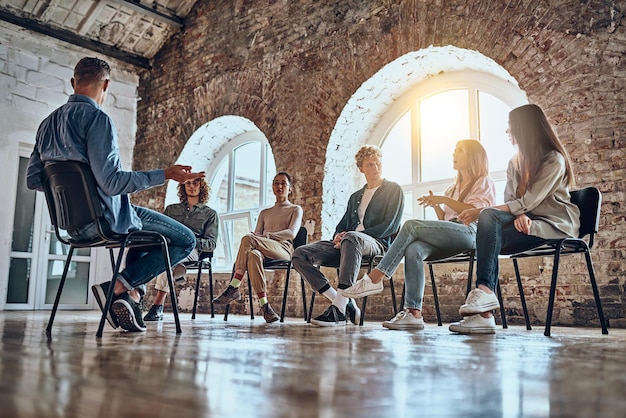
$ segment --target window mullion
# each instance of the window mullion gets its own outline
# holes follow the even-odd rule
[[[473,87],[468,87],[469,113],[469,119],[470,137],[474,139],[480,140],[479,123],[479,113],[478,92],[477,88]]]
[[[228,212],[232,212],[234,210],[235,186],[235,149],[233,148],[230,152],[229,164],[228,173],[228,180],[227,203]]]
[[[419,185],[421,181],[421,145],[420,116],[420,110],[419,101],[414,101],[411,108],[411,142],[412,150],[411,148],[412,164],[412,181],[411,186],[413,199],[411,203],[412,207],[412,213],[416,214],[420,213],[420,206],[418,205],[416,197],[418,196]],[[418,216],[420,219],[422,216]]]

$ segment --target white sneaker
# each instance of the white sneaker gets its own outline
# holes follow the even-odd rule
[[[452,332],[463,334],[495,334],[496,328],[494,315],[486,319],[479,314],[470,316],[466,317],[461,321],[450,324],[449,329]]]
[[[424,322],[422,317],[416,318],[410,311],[406,310],[401,310],[395,317],[390,320],[383,322],[382,325],[383,327],[394,330],[402,330],[413,329],[420,330],[424,329]]]
[[[361,280],[358,280],[355,284],[350,287],[343,290],[342,295],[347,298],[360,298],[371,295],[383,292],[383,279],[378,283],[373,283],[368,275],[364,274]]]
[[[466,303],[461,306],[459,310],[459,314],[464,317],[486,312],[499,308],[500,305],[495,293],[489,294],[478,288],[474,288],[467,296]]]

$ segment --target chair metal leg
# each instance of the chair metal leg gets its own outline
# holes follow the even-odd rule
[[[286,307],[288,292],[290,273],[291,269],[291,265],[290,264],[286,270],[285,284],[284,287],[282,303],[281,309],[280,322],[284,322],[284,319]]]
[[[307,301],[306,303],[306,290],[305,286],[304,279],[301,278],[301,284],[302,300],[303,304],[304,320],[306,322],[308,322]]]
[[[405,298],[406,284],[405,282],[403,283],[402,294],[400,304],[400,305],[403,311],[404,310]]]
[[[555,298],[556,288],[558,273],[558,265],[560,258],[560,252],[561,248],[557,248],[554,256],[553,267],[549,297],[547,312],[546,324],[544,332],[544,336],[550,336],[552,318],[554,302]]]
[[[361,299],[363,299],[361,309],[361,313],[360,317],[359,326],[363,326],[366,308],[367,302],[368,297],[366,296]]]
[[[436,284],[434,273],[434,270],[432,264],[429,264],[429,268],[431,280],[432,289],[433,293],[435,307],[437,319],[438,326],[442,326],[442,323],[440,309]]]
[[[50,318],[46,330],[47,335],[50,336],[53,324],[60,301],[60,299],[64,285],[70,265],[71,259],[75,248],[71,245],[65,263],[63,272],[55,298],[54,304],[51,313]]]
[[[230,307],[230,303],[227,303],[225,307],[224,317],[224,321],[227,321]],[[231,283],[234,277],[235,270],[235,266],[233,263],[233,266],[229,283],[227,286]]]
[[[474,257],[473,253],[471,254],[470,255],[470,264],[467,271],[467,286],[465,289],[465,296],[469,295],[469,291],[470,293],[472,289],[472,280],[474,277]]]
[[[608,331],[604,316],[600,298],[594,271],[593,265],[591,259],[590,253],[586,250],[585,256],[593,292],[595,301],[602,330],[602,334],[608,334]]]
[[[197,304],[198,300],[200,285],[202,273],[202,269],[203,261],[199,261],[197,266],[198,270],[197,274],[195,290],[194,301],[192,309],[192,315],[191,319],[195,319],[196,315]]]
[[[209,272],[208,270],[209,278],[209,288],[210,304],[211,318],[214,318],[215,316],[213,298],[214,300],[214,288],[213,284],[212,263],[212,259],[209,259],[208,264],[209,262]]]
[[[307,323],[310,323],[312,318],[313,311],[316,294],[315,290],[312,290],[312,293],[310,303],[309,312],[307,316]]]
[[[473,277],[474,265],[474,259],[475,251],[471,251],[469,255],[470,257],[468,271],[468,277],[466,289],[466,296],[468,295],[471,290]]]
[[[526,302],[522,284],[517,259],[513,259],[513,261],[516,277],[520,299],[522,307],[525,320],[526,328],[528,330],[532,330],[531,326]]]
[[[392,298],[392,302],[394,314],[394,316],[397,315],[398,311],[398,309],[396,299],[396,295],[394,283],[393,278],[394,277],[390,277],[390,289]]]
[[[103,310],[98,329],[96,335],[97,338],[101,338],[102,336],[105,320],[106,322],[106,316],[110,309],[112,304],[114,293],[114,289],[117,278],[117,275],[119,271],[121,266],[121,262],[126,248],[126,240],[120,245],[118,256],[113,267],[113,272],[112,277],[107,294],[105,306]],[[112,255],[112,249],[110,253]]]
[[[252,294],[252,289],[251,280],[249,276],[248,277],[248,293],[249,297],[250,315],[250,316],[253,321],[254,317],[253,301]]]
[[[182,333],[179,316],[176,291],[172,275],[171,261],[170,259],[168,246],[164,237],[162,240],[161,248],[162,250],[164,263],[166,267],[166,270],[170,292],[170,300],[174,316],[176,328],[176,333],[178,334]]]
[[[497,296],[499,301],[500,307],[500,311],[503,329],[507,329],[508,327],[507,323],[506,318],[503,301],[500,283],[499,284],[499,280],[496,285]]]

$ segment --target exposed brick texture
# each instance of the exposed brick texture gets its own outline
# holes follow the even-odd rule
[[[626,1],[547,1],[417,0],[395,1],[365,0],[324,1],[215,0],[198,2],[188,18],[185,32],[171,40],[155,58],[153,70],[142,75],[139,92],[137,141],[134,153],[134,169],[161,167],[173,163],[194,130],[220,115],[240,115],[252,121],[268,136],[278,166],[291,172],[300,179],[294,200],[305,209],[305,218],[316,220],[319,229],[322,191],[320,177],[310,173],[323,173],[328,139],[339,114],[354,91],[384,65],[409,52],[429,47],[450,45],[478,51],[501,65],[517,80],[530,99],[544,108],[573,158],[579,186],[596,185],[603,193],[601,232],[592,253],[607,317],[613,326],[625,326],[626,254],[624,193],[626,109],[625,21]],[[597,323],[591,291],[585,279],[584,260],[574,257],[563,260],[554,319],[555,324],[590,325]],[[539,273],[540,260],[524,260],[522,271],[533,322],[544,322],[550,272]],[[463,266],[451,268],[438,267],[443,314],[446,321],[458,319],[456,312],[464,294]],[[511,262],[502,262],[502,281],[505,303],[512,322],[522,320]],[[157,207],[163,203],[165,188],[156,188],[135,196],[135,202]],[[370,298],[368,319],[390,317],[390,309],[381,298]],[[279,306],[282,286],[271,285],[272,304]],[[434,312],[427,296],[424,309],[427,319],[434,320]],[[291,285],[295,296],[300,286]]]

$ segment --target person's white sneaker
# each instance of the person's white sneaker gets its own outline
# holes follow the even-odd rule
[[[461,321],[450,324],[449,329],[452,332],[463,334],[494,334],[496,330],[495,319],[493,316],[486,318],[483,317],[479,314],[466,317]]]
[[[373,283],[367,273],[362,276],[363,277],[350,287],[343,290],[342,295],[347,298],[360,298],[371,295],[383,292],[383,283],[382,279],[379,283]]]
[[[424,329],[424,322],[422,317],[416,318],[410,311],[406,310],[401,310],[395,317],[390,320],[383,322],[382,325],[383,327],[394,330],[404,330],[413,329],[420,330]]]
[[[466,301],[459,309],[459,314],[462,316],[468,316],[486,312],[499,308],[500,305],[495,293],[489,294],[478,288],[474,288],[467,296]]]

